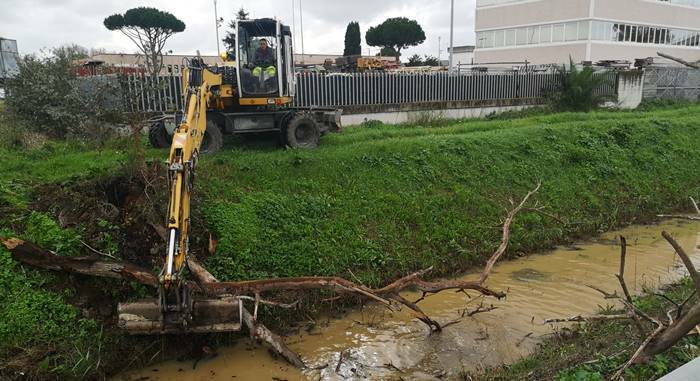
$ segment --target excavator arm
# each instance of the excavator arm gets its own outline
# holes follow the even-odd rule
[[[159,295],[157,300],[145,300],[119,305],[119,324],[132,334],[158,334],[191,332],[195,333],[235,331],[240,330],[241,308],[236,299],[193,299],[184,277],[189,253],[190,210],[192,193],[194,189],[195,172],[207,126],[207,110],[212,102],[216,101],[211,88],[222,85],[222,77],[209,71],[200,58],[191,61],[183,76],[185,111],[182,122],[175,130],[168,161],[169,202],[166,221],[168,234],[167,251],[159,278]]]
[[[221,85],[221,76],[214,74],[200,66],[191,65],[183,80],[187,81],[185,103],[185,112],[182,123],[178,126],[174,134],[168,162],[169,185],[170,191],[167,224],[169,235],[168,250],[162,275],[160,281],[167,288],[177,284],[187,259],[191,196],[193,189],[195,171],[207,125],[206,112],[210,98],[209,87]]]

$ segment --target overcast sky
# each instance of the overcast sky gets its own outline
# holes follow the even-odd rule
[[[216,54],[213,0],[2,0],[0,15],[0,36],[17,40],[20,53],[27,54],[68,43],[74,43],[90,48],[102,48],[115,52],[134,52],[135,48],[127,38],[120,33],[107,31],[102,24],[105,17],[138,6],[152,6],[172,13],[186,23],[186,30],[172,37],[165,48],[177,54],[193,54],[199,49],[202,54]],[[304,44],[306,53],[342,54],[345,29],[349,21],[359,21],[363,39],[363,55],[368,51],[364,41],[364,34],[368,27],[375,25],[390,17],[403,16],[417,20],[424,28],[427,38],[423,44],[410,49],[403,54],[404,60],[414,53],[438,55],[438,38],[442,38],[442,59],[447,57],[446,49],[449,43],[449,20],[450,0],[357,0],[343,1],[301,0],[303,6]],[[292,0],[218,0],[218,13],[226,20],[220,31],[221,38],[235,13],[242,5],[254,18],[276,17],[291,26],[293,22]],[[475,0],[455,0],[455,46],[474,43],[474,16]],[[294,0],[297,7],[295,22],[296,52],[301,53],[301,32],[298,6],[300,0]],[[372,54],[377,54],[378,48],[371,48]]]

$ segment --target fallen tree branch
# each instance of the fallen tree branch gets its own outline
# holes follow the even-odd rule
[[[579,315],[567,318],[552,318],[544,320],[544,324],[558,323],[569,322],[587,322],[596,321],[619,320],[627,320],[632,318],[632,315],[628,314],[616,314],[614,315],[601,315],[585,316]]]
[[[621,249],[620,258],[620,267],[619,272],[616,276],[619,282],[620,286],[623,291],[628,307],[633,309],[631,315],[638,330],[641,335],[645,335],[645,331],[642,325],[638,316],[634,312],[634,303],[624,278],[627,248],[627,242],[625,236],[620,236]]]
[[[697,203],[695,199],[692,197],[690,197],[690,200],[698,216],[700,216],[700,208]]]
[[[293,351],[285,344],[283,339],[271,331],[263,325],[255,322],[254,318],[246,308],[242,308],[243,318],[243,322],[251,332],[251,336],[262,340],[268,343],[278,354],[284,358],[291,364],[300,369],[305,369],[306,365],[297,353]],[[212,274],[199,264],[193,256],[188,261],[188,266],[197,280],[201,283],[206,283],[217,282],[217,280]]]
[[[129,263],[109,261],[96,257],[65,257],[59,256],[32,243],[15,238],[2,239],[2,243],[11,253],[13,260],[41,269],[117,279],[123,279],[136,282],[154,287],[158,286],[158,279],[151,271]]]
[[[671,55],[660,52],[657,52],[657,55],[664,58],[671,60],[691,68],[696,69],[700,69],[700,65],[685,60]]]
[[[700,293],[700,274],[695,268],[693,263],[688,255],[685,251],[671,235],[667,232],[663,230],[662,235],[669,243],[673,247],[677,254],[681,259],[688,272],[690,277],[695,285],[695,290]]]
[[[686,215],[672,215],[660,214],[656,217],[663,218],[680,219],[684,219],[694,221],[700,221],[700,216]]]

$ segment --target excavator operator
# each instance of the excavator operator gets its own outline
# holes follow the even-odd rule
[[[261,39],[259,48],[255,51],[254,62],[255,67],[253,71],[253,77],[259,77],[264,72],[268,78],[274,77],[277,73],[276,68],[274,65],[275,61],[274,53],[273,49],[270,49],[267,39]]]

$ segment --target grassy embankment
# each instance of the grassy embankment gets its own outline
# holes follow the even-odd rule
[[[545,340],[534,354],[512,365],[488,370],[478,375],[463,374],[461,379],[472,381],[501,381],[512,380],[601,381],[609,379],[635,352],[645,338],[635,334],[636,328],[631,321],[604,321],[582,325],[575,325],[569,330],[564,330]],[[686,337],[664,354],[658,356],[649,364],[632,367],[625,372],[624,379],[628,381],[653,381],[700,356],[700,335]],[[635,298],[635,304],[646,313],[662,321],[667,321],[666,312],[676,308],[666,298],[679,302],[684,301],[693,294],[694,286],[688,277],[682,282],[662,291],[663,296],[651,294]],[[608,309],[603,313],[615,313]],[[696,296],[689,305],[698,300]]]
[[[517,199],[540,181],[544,184],[537,199],[565,223],[534,214],[523,214],[515,223],[509,255],[528,252],[629,223],[648,220],[658,212],[685,207],[688,195],[700,196],[700,105],[671,109],[655,109],[642,112],[598,112],[587,114],[556,114],[509,120],[469,121],[439,128],[392,126],[348,130],[325,137],[320,148],[312,151],[287,151],[270,148],[235,147],[201,161],[198,180],[200,221],[219,238],[218,254],[206,261],[209,268],[222,280],[301,275],[346,275],[349,269],[367,284],[376,285],[416,269],[436,266],[435,274],[456,273],[478,263],[499,241],[498,225],[510,198]],[[16,264],[5,250],[0,250],[0,286],[6,296],[0,299],[0,360],[24,359],[26,364],[39,364],[39,374],[94,375],[116,366],[97,359],[111,351],[118,335],[104,335],[100,316],[86,317],[70,303],[77,293],[70,287],[55,287],[59,276],[34,271]],[[128,158],[124,150],[108,147],[99,152],[55,142],[34,151],[12,151],[0,164],[1,234],[21,236],[67,255],[90,252],[80,244],[81,237],[104,251],[119,255],[119,243],[109,238],[107,225],[99,238],[86,237],[82,226],[64,229],[56,222],[61,205],[37,207],[37,191],[43,184],[63,184],[66,189],[79,183],[112,176]],[[98,283],[109,290],[115,282]],[[165,151],[150,154],[165,157]]]

